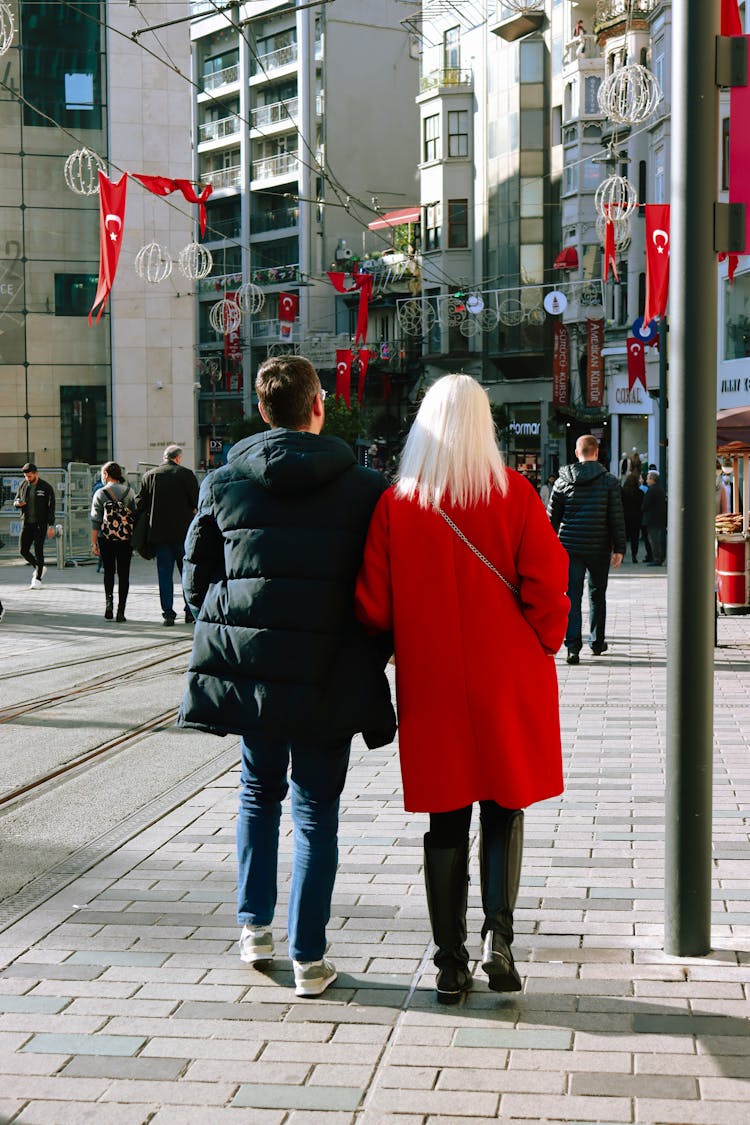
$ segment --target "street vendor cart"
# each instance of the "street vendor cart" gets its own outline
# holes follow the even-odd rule
[[[717,454],[732,464],[732,512],[716,516],[716,591],[718,612],[725,614],[750,614],[750,407],[721,411],[717,416]]]

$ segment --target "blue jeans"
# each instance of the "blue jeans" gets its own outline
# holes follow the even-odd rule
[[[592,648],[600,648],[605,642],[606,612],[606,593],[610,562],[610,554],[598,556],[588,557],[570,554],[568,593],[570,606],[565,645],[570,653],[579,653],[582,647],[582,601],[585,576],[588,571],[590,612],[589,617],[589,643]]]
[[[174,616],[173,599],[174,567],[177,566],[178,571],[181,576],[184,556],[184,542],[179,542],[172,544],[162,544],[156,547],[156,559],[159,591],[162,613],[166,618]]]
[[[321,960],[326,948],[326,932],[338,860],[338,825],[339,799],[345,783],[351,742],[325,747],[253,734],[241,740],[242,759],[237,834],[238,872],[237,918],[241,925],[266,926],[273,920],[277,897],[277,865],[281,803],[288,791],[287,772],[291,754],[291,807],[294,835],[294,849],[288,911],[289,952],[293,960],[305,962]]]

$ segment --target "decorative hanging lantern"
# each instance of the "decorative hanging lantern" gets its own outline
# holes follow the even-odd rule
[[[12,10],[8,3],[2,2],[0,5],[0,56],[6,54],[12,43],[14,31],[14,22]]]
[[[525,313],[523,306],[519,300],[512,298],[507,298],[501,302],[498,308],[498,317],[500,322],[507,326],[516,326],[522,323]]]
[[[251,314],[257,314],[262,310],[265,304],[265,295],[260,287],[250,282],[240,285],[236,293],[236,301],[242,313]]]
[[[624,252],[630,246],[632,233],[630,218],[627,217],[623,218],[613,218],[613,222],[615,242],[615,250],[618,254]],[[598,216],[596,222],[596,227],[597,235],[602,246],[605,244],[606,226],[606,220],[604,216]]]
[[[638,205],[637,191],[633,184],[626,178],[618,175],[613,175],[604,180],[596,190],[594,202],[597,214],[605,219],[609,217],[618,221],[628,217],[634,212]]]
[[[210,250],[192,241],[178,253],[178,265],[184,276],[190,280],[200,280],[208,276],[213,266],[213,258]]]
[[[84,196],[97,195],[99,191],[98,172],[106,172],[106,166],[103,160],[93,151],[86,148],[81,148],[70,154],[66,160],[64,167],[64,178],[69,189],[75,193]]]
[[[173,264],[172,258],[167,248],[156,242],[151,242],[141,248],[135,258],[135,271],[141,279],[151,284],[159,284],[171,275]]]
[[[607,118],[617,124],[634,125],[642,123],[652,116],[662,98],[662,92],[657,80],[648,68],[640,64],[628,64],[616,70],[601,83],[598,92],[598,104],[601,111]]]
[[[228,335],[238,330],[241,322],[241,311],[236,301],[224,298],[212,306],[209,315],[210,324],[217,334]]]

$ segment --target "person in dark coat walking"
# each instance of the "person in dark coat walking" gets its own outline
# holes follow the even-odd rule
[[[395,734],[395,719],[384,667],[391,650],[388,640],[377,646],[354,616],[354,588],[371,514],[388,481],[379,473],[359,466],[349,445],[323,433],[325,395],[314,367],[301,356],[270,357],[258,370],[256,385],[260,413],[272,428],[233,445],[227,464],[208,474],[201,487],[198,513],[188,532],[183,580],[186,597],[198,619],[179,724],[218,733],[241,733],[241,790],[237,827],[239,955],[244,963],[264,963],[273,957],[272,923],[276,904],[279,825],[290,760],[294,854],[288,913],[289,946],[297,996],[319,996],[337,976],[324,954],[336,868],[339,799],[345,782],[352,735],[361,731],[369,747],[388,744]]]
[[[44,563],[44,547],[45,537],[54,538],[55,502],[55,494],[53,486],[40,477],[36,464],[28,462],[21,469],[25,480],[20,483],[14,502],[14,507],[22,513],[23,521],[20,542],[20,554],[34,569],[30,584],[30,589],[38,589],[42,587],[42,581],[47,569]],[[33,555],[31,551],[32,545],[34,549]]]
[[[585,577],[588,573],[590,608],[590,648],[595,656],[601,655],[608,647],[605,638],[606,614],[606,591],[610,565],[614,570],[621,565],[626,546],[625,525],[621,491],[618,480],[598,461],[598,440],[592,435],[583,435],[577,439],[575,450],[578,462],[562,467],[549,500],[548,514],[553,526],[569,555],[569,576],[568,593],[570,608],[565,644],[568,650],[567,663],[577,666],[582,645],[582,622],[581,607]]]
[[[175,566],[182,575],[185,535],[196,511],[198,499],[198,483],[194,473],[181,465],[183,449],[172,443],[164,451],[162,465],[147,472],[142,479],[137,501],[137,513],[149,512],[149,542],[155,549],[160,600],[164,625],[173,626],[177,617],[173,607],[173,583]],[[185,601],[184,611],[186,623],[192,624],[194,619]]]
[[[648,473],[647,480],[647,490],[643,498],[642,514],[652,552],[653,558],[647,565],[654,566],[660,566],[664,564],[666,557],[667,499],[665,490],[661,486],[658,471],[653,470]]]
[[[641,490],[641,481],[639,475],[635,472],[629,472],[622,487],[622,496],[627,540],[630,544],[632,561],[635,564],[638,560],[638,549],[641,533],[641,513],[643,497]]]

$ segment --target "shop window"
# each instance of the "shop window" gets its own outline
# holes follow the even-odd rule
[[[736,274],[733,286],[726,282],[724,288],[725,316],[724,360],[731,360],[750,357],[750,273]]]
[[[469,153],[468,120],[468,111],[462,110],[448,111],[448,156],[454,158],[467,157]]]
[[[468,248],[468,199],[463,199],[448,200],[448,248]]]
[[[441,207],[440,203],[434,203],[425,206],[425,250],[428,251],[440,249],[441,243]]]
[[[94,302],[98,281],[98,275],[66,273],[56,274],[54,280],[55,302],[55,316],[87,316]]]

